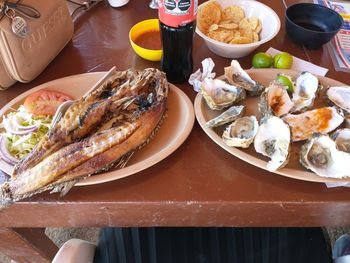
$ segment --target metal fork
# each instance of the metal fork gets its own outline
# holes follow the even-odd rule
[[[60,105],[56,111],[55,115],[54,115],[52,120],[51,125],[49,132],[55,127],[58,122],[62,117],[66,111],[75,101],[71,100],[70,101],[66,101]]]
[[[49,134],[57,124],[67,110],[73,103],[77,101],[78,100],[70,100],[72,101],[67,101],[61,104],[58,108],[54,116],[52,121],[50,131],[49,129]],[[95,85],[86,92],[83,96],[83,98],[85,98],[91,93],[105,83],[105,82],[115,71],[116,67],[114,65],[99,81],[95,83]]]

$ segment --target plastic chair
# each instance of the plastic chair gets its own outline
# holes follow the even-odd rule
[[[344,235],[343,235],[339,238],[336,241],[332,252],[333,256],[334,263],[350,263],[350,236],[346,234]]]
[[[96,251],[96,245],[90,242],[79,239],[71,239],[66,242],[63,245],[59,250],[55,256],[52,262],[53,263],[92,263],[94,259],[95,249]]]

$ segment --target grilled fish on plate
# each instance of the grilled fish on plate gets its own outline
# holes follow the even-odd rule
[[[149,141],[160,126],[166,114],[168,90],[168,83],[164,73],[156,69],[149,68],[142,71],[129,70],[117,72],[103,85],[84,97],[74,102],[67,110],[60,120],[29,154],[16,165],[9,181],[1,185],[0,196],[1,204],[10,203],[47,190],[60,191],[64,194],[78,181],[89,176],[112,168],[124,166],[133,153]]]

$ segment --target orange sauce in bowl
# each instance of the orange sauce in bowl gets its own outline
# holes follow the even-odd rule
[[[146,31],[142,33],[134,39],[134,43],[139,46],[146,49],[154,50],[158,50],[162,49],[161,41],[160,36],[160,31],[158,30],[154,30],[150,31]]]

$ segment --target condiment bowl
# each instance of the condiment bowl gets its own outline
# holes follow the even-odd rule
[[[312,49],[316,49],[328,42],[333,38],[343,25],[343,19],[339,14],[331,9],[321,5],[310,3],[298,3],[288,7],[285,16],[285,24],[286,32],[291,39],[298,44],[303,45],[307,48]]]
[[[137,44],[135,42],[136,39],[143,34],[150,31],[159,31],[159,20],[157,19],[147,19],[149,20],[144,20],[136,24],[130,29],[129,34],[129,39],[132,47],[136,54],[143,58],[147,60],[154,61],[160,61],[162,54],[162,49],[150,49],[144,48]]]
[[[201,37],[202,37],[209,49],[214,53],[220,56],[228,58],[238,58],[246,56],[252,52],[261,45],[269,41],[275,37],[279,31],[281,25],[280,20],[277,14],[269,7],[257,1],[251,0],[216,0],[216,2],[220,4],[221,8],[223,9],[230,6],[236,5],[241,7],[244,11],[246,17],[255,17],[259,18],[262,24],[262,29],[259,35],[260,36],[260,40],[256,42],[247,44],[229,44],[218,41],[208,37],[207,35],[198,28],[198,23],[196,29],[196,33]],[[198,8],[198,14],[200,9],[200,8],[206,3],[202,3]]]

